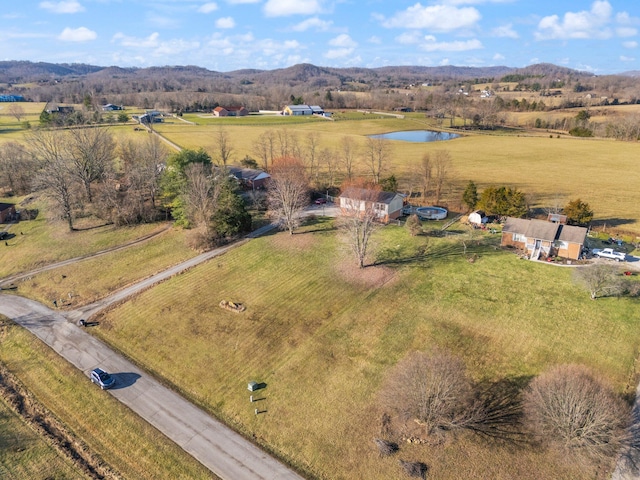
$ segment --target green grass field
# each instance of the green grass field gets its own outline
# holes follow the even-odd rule
[[[295,235],[278,234],[258,239],[219,258],[161,284],[102,316],[99,335],[162,377],[197,402],[315,478],[347,479],[356,478],[386,479],[399,477],[396,460],[380,460],[371,441],[378,433],[380,414],[376,397],[386,373],[406,352],[444,347],[463,357],[475,380],[490,382],[509,380],[525,383],[531,376],[556,363],[585,363],[610,379],[619,393],[631,394],[635,389],[635,361],[640,340],[636,300],[618,299],[588,300],[588,294],[571,282],[571,270],[527,262],[492,248],[497,239],[486,239],[475,249],[481,256],[473,265],[462,257],[462,246],[454,240],[411,238],[403,228],[387,227],[378,236],[384,266],[370,267],[362,271],[352,268],[353,262],[331,228],[331,222],[322,221]],[[402,445],[400,458],[417,458],[431,466],[429,478],[582,478],[580,473],[532,447],[502,446],[463,436],[459,441],[441,448]],[[256,417],[245,386],[250,379],[268,384],[259,407],[268,412]],[[225,312],[216,305],[223,299],[243,302],[249,309],[241,315]],[[427,258],[412,261],[419,247],[427,247]]]
[[[73,467],[70,462],[61,456],[49,445],[24,423],[8,406],[0,397],[0,477],[9,480],[44,479],[73,479],[86,478],[81,472]]]
[[[213,475],[184,451],[107,393],[97,388],[80,372],[23,329],[6,321],[2,328],[0,360],[40,402],[44,404],[62,423],[91,449],[92,453],[102,459],[123,478],[147,479],[152,480],[163,478],[190,479],[211,479]],[[0,435],[6,435],[7,445],[31,445],[31,451],[26,450],[20,455],[4,448],[0,449],[0,474],[4,466],[10,475],[1,478],[24,480],[38,478],[81,478],[81,474],[67,466],[39,444],[18,423],[4,429],[4,410],[0,405]]]

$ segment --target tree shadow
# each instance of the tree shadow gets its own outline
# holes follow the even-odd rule
[[[388,249],[381,252],[378,257],[370,266],[384,266],[419,265],[423,266],[431,262],[435,262],[447,260],[453,257],[465,255],[467,258],[471,255],[494,255],[500,251],[494,246],[481,243],[466,247],[466,253],[462,244],[451,244],[434,246],[426,245],[410,253],[399,250]]]
[[[103,224],[87,227],[83,227],[81,228],[75,227],[71,230],[76,231],[88,231],[101,228],[112,225],[114,224],[110,222],[108,222]]]
[[[612,227],[616,227],[631,224],[635,222],[635,219],[617,218],[608,218],[606,219],[600,219],[597,221],[592,222],[592,226],[597,228],[601,226]]]
[[[486,439],[495,442],[512,445],[524,445],[530,443],[522,427],[522,419],[523,415],[521,395],[522,391],[531,381],[532,376],[521,376],[504,378],[495,382],[483,382],[477,385],[478,392],[476,400],[477,406],[476,421],[471,422],[468,429]]]

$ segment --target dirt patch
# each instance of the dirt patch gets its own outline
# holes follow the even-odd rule
[[[317,240],[312,233],[295,233],[292,235],[284,232],[279,234],[278,234],[271,237],[271,241],[273,246],[279,249],[283,249],[293,251],[305,251],[311,249],[316,244]]]
[[[354,259],[347,258],[337,264],[336,269],[338,276],[346,282],[365,286],[373,288],[379,288],[388,285],[392,285],[397,279],[396,270],[383,266],[367,266],[364,268],[359,268]]]
[[[92,453],[84,442],[73,436],[55,416],[29,393],[13,374],[8,371],[4,365],[0,363],[0,395],[6,402],[30,427],[50,444],[61,454],[72,461],[78,469],[82,471],[91,478],[102,479],[117,479],[122,477]],[[7,328],[5,324],[1,328]]]

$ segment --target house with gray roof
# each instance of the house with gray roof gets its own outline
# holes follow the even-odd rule
[[[575,260],[579,258],[586,239],[587,229],[582,227],[573,226],[536,219],[531,220],[508,217],[502,229],[501,245],[516,248],[525,251],[531,260],[537,260],[541,257],[556,256]]]
[[[342,192],[339,198],[339,206],[343,214],[351,215],[355,212],[363,212],[370,208],[374,209],[378,221],[385,223],[398,218],[402,216],[402,212],[404,201],[404,197],[398,193],[349,187]]]

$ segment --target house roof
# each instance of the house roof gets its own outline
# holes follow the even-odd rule
[[[355,200],[374,201],[380,203],[389,204],[400,195],[394,192],[379,191],[359,188],[349,187],[341,193],[340,197]]]
[[[245,107],[235,105],[237,106],[219,106],[214,109],[214,111],[220,111],[224,110],[231,111],[240,111],[244,109]]]
[[[558,230],[559,225],[557,224],[541,220],[529,220],[529,225],[524,235],[528,238],[540,240],[555,241]]]
[[[227,168],[230,173],[239,180],[246,181],[255,181],[270,178],[269,174],[261,170],[231,166]]]
[[[584,246],[585,239],[587,234],[587,229],[583,227],[565,225],[561,225],[558,240],[566,241],[572,243],[576,243]]]
[[[525,234],[529,225],[529,220],[525,219],[516,218],[508,217],[502,229],[503,232],[512,233],[516,233]]]
[[[15,206],[14,204],[6,203],[0,203],[0,212],[4,211],[8,209],[10,209]]]
[[[312,109],[307,105],[288,105],[287,108],[292,111],[312,111]]]

